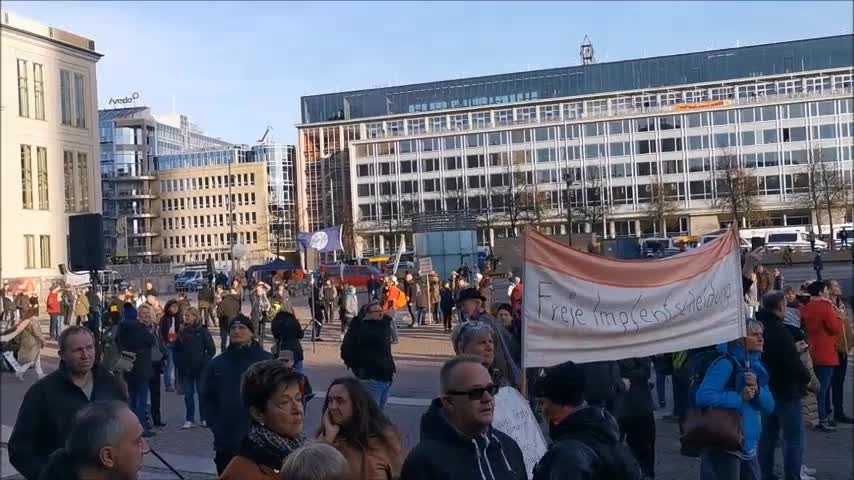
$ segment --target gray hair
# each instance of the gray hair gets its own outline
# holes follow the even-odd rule
[[[464,352],[466,348],[474,339],[487,335],[494,337],[495,332],[491,325],[485,322],[473,320],[461,324],[459,329],[452,334],[452,343],[455,353],[460,354]]]
[[[118,401],[105,401],[91,403],[78,412],[75,416],[65,443],[65,452],[76,466],[100,466],[100,453],[103,448],[117,445],[124,431],[119,416],[120,412],[130,409],[126,403]]]
[[[764,333],[764,326],[760,321],[756,320],[751,320],[747,323],[746,332],[749,334],[753,332],[759,331],[763,331]]]
[[[762,307],[767,310],[772,311],[776,311],[781,303],[783,303],[786,301],[784,293],[780,291],[776,290],[772,290],[764,295],[762,298]]]
[[[351,474],[348,462],[338,450],[328,444],[320,443],[316,443],[299,448],[287,456],[283,464],[280,475],[281,480],[348,480]]]
[[[446,393],[449,388],[451,374],[458,365],[469,363],[475,364],[482,367],[482,361],[480,357],[475,355],[463,354],[464,355],[459,355],[445,362],[441,368],[440,373],[440,389],[442,393]]]

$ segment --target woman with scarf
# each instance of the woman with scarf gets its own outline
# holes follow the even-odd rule
[[[220,476],[220,480],[279,480],[280,470],[286,457],[306,442],[303,433],[304,407],[303,399],[304,391],[304,377],[278,360],[268,360],[253,364],[243,376],[241,388],[241,395],[251,420],[249,431],[243,439],[237,453]]]
[[[346,458],[349,465],[352,479],[369,480],[395,480],[399,478],[404,455],[398,431],[380,409],[369,393],[356,378],[349,377],[335,379],[328,389],[322,411],[322,425],[318,432],[318,439],[333,446]]]

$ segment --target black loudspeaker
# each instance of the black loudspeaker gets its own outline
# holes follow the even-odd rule
[[[752,250],[766,246],[765,245],[765,239],[762,237],[752,237],[751,240],[751,244]]]
[[[102,214],[82,214],[69,216],[69,241],[68,264],[69,270],[76,272],[103,270],[105,263],[105,241]]]

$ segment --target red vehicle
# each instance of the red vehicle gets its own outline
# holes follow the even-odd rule
[[[334,284],[339,286],[344,283],[360,288],[367,287],[368,281],[372,278],[377,282],[381,283],[384,277],[383,273],[378,269],[374,267],[365,265],[343,265],[343,283],[342,280],[342,265],[334,264],[332,265],[321,265],[320,272],[328,277]]]

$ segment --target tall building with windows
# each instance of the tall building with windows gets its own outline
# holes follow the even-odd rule
[[[94,41],[54,27],[46,26],[3,10],[0,14],[0,144],[0,182],[0,278],[14,290],[20,289],[43,296],[52,281],[60,277],[58,265],[67,263],[68,216],[72,214],[100,212],[101,191],[98,175],[97,89],[96,64],[101,56],[95,49]]]
[[[297,156],[300,228],[313,230],[336,222],[353,225],[356,255],[394,252],[413,212],[464,211],[480,216],[479,241],[486,245],[496,238],[517,235],[521,224],[537,223],[546,233],[565,233],[568,215],[574,217],[573,232],[594,232],[603,237],[669,235],[710,232],[732,222],[732,216],[722,205],[727,195],[726,172],[746,171],[761,214],[739,217],[742,226],[810,224],[822,221],[800,201],[809,185],[809,162],[826,162],[850,184],[852,168],[852,78],[854,74],[854,35],[845,35],[701,52],[302,97]],[[834,212],[837,219],[851,221],[851,207]],[[669,208],[666,216],[654,213],[662,203]]]
[[[99,111],[100,153],[101,176],[103,185],[103,205],[106,254],[117,261],[150,261],[161,254],[159,207],[156,186],[158,168],[155,156],[230,147],[230,143],[208,136],[184,114],[154,115],[148,107],[137,107],[106,109]]]

